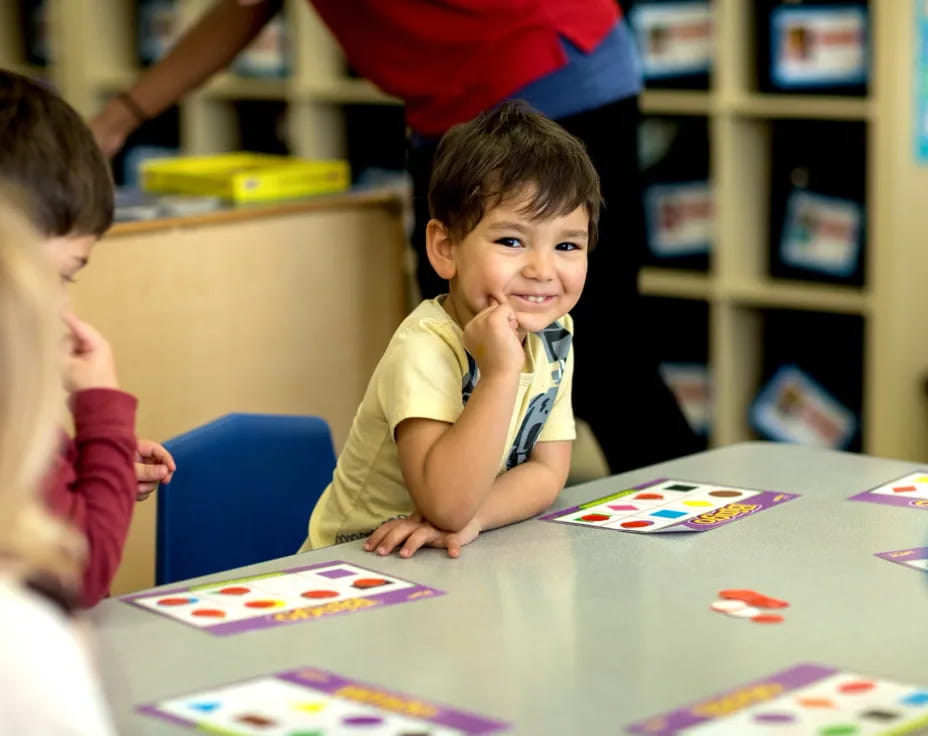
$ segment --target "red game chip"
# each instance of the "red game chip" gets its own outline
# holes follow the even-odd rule
[[[731,589],[718,592],[721,598],[744,601],[748,605],[761,608],[774,609],[784,608],[789,606],[789,602],[764,595],[756,591],[744,589]]]
[[[761,614],[751,618],[751,620],[757,623],[778,623],[783,622],[784,618],[777,614]]]
[[[755,591],[744,589],[727,589],[719,592],[719,597],[727,599],[740,600],[747,602],[751,599],[761,595]]]
[[[661,494],[655,493],[640,493],[634,497],[635,499],[650,500],[661,500],[664,498]]]
[[[610,516],[603,514],[595,513],[591,513],[579,518],[584,521],[592,522],[609,520]]]

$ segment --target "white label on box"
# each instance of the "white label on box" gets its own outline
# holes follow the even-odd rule
[[[711,10],[708,2],[680,2],[655,5],[640,4],[633,7],[629,19],[636,37],[644,79],[699,74],[709,72],[713,53],[713,32]]]
[[[709,253],[714,236],[714,207],[712,189],[708,181],[678,183],[655,184],[647,188],[645,195],[645,205],[648,228],[648,245],[652,252],[659,257],[669,257]]]
[[[794,8],[780,7],[771,14],[771,75],[774,83],[784,88],[829,85],[853,85],[865,83],[867,76],[867,15],[861,7],[807,8]]]
[[[848,276],[856,270],[859,256],[863,215],[861,206],[853,201],[819,195],[802,190],[796,190],[788,198],[784,225],[780,248],[780,257],[784,263],[791,266],[838,276]]]

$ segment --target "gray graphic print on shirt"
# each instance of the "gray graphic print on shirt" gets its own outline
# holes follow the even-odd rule
[[[572,342],[572,334],[556,322],[535,334],[541,340],[551,367],[553,386],[544,393],[532,397],[522,423],[516,434],[506,462],[507,471],[527,460],[538,438],[553,407],[566,366],[566,362]],[[474,358],[467,352],[468,369],[463,378],[462,385],[462,403],[466,405],[474,388],[479,380],[479,369]]]

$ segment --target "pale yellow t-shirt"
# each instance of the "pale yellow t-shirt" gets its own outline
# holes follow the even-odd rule
[[[347,442],[337,462],[333,478],[311,514],[308,537],[300,552],[366,537],[383,522],[410,514],[414,507],[401,475],[394,430],[406,418],[425,418],[452,423],[456,422],[479,376],[476,365],[463,346],[463,332],[442,307],[443,296],[422,302],[399,326],[374,372],[355,417]],[[572,319],[568,314],[544,330],[526,336],[526,359],[499,469],[501,473],[527,459],[535,442],[573,440],[576,436],[571,403],[571,390],[573,370]]]

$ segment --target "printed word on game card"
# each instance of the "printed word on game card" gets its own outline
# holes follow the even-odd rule
[[[213,689],[164,700],[137,708],[139,712],[200,731],[228,735],[276,734],[324,736],[339,734],[355,734],[369,736],[394,736],[398,734],[427,734],[431,736],[468,736],[496,734],[508,730],[508,724],[444,706],[371,684],[350,680],[328,671],[307,667],[221,686]]]
[[[331,561],[258,576],[207,584],[125,596],[123,601],[201,629],[215,635],[227,635],[323,618],[443,595],[442,591],[341,561]]]
[[[800,664],[789,669],[669,713],[656,716],[627,727],[628,732],[653,736],[744,736],[750,734],[784,734],[834,736],[897,736],[923,734],[928,726],[928,689],[883,678],[876,678],[814,664]]]
[[[851,497],[850,500],[861,501],[928,510],[928,470],[920,470]]]
[[[875,554],[877,557],[909,567],[917,570],[928,571],[928,547],[919,547],[885,552]]]
[[[609,496],[540,516],[540,520],[640,533],[679,532],[694,532],[710,530],[796,498],[798,494],[781,493],[683,480],[658,479]]]

